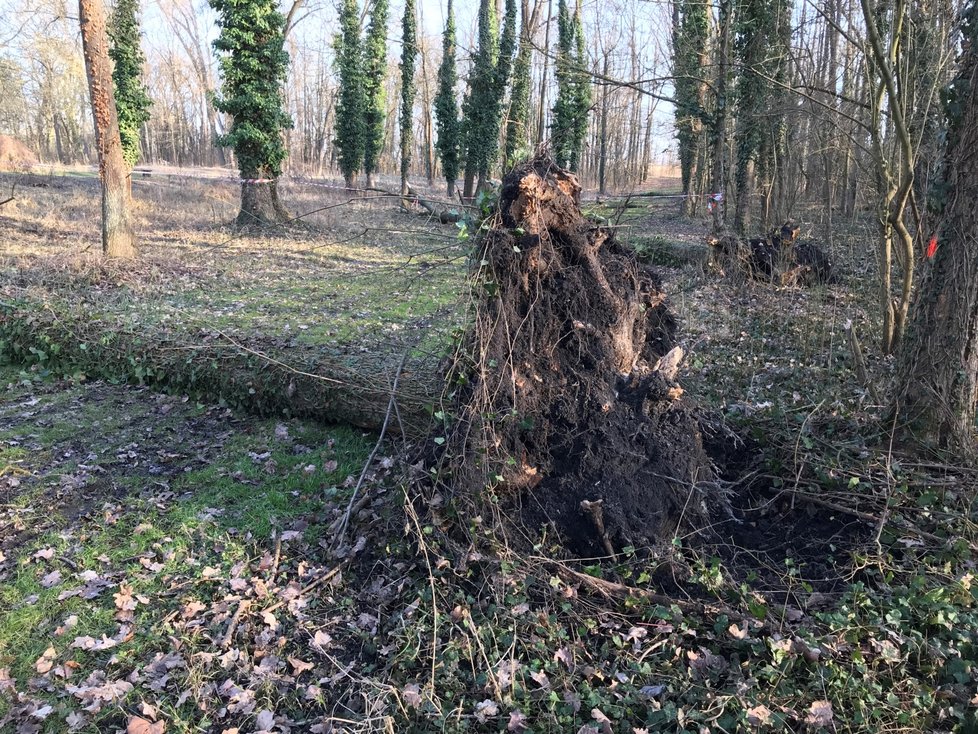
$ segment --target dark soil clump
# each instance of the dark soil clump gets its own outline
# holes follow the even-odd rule
[[[659,278],[616,240],[612,230],[594,226],[581,215],[577,178],[545,159],[538,159],[514,169],[503,181],[496,224],[482,240],[474,283],[482,290],[464,358],[458,364],[457,420],[445,446],[454,490],[477,498],[493,487],[507,517],[534,529],[548,524],[574,553],[606,555],[628,545],[643,547],[668,538],[680,523],[701,521],[716,499],[716,473],[704,447],[699,418],[675,379],[683,353],[675,345],[676,323],[666,305]]]

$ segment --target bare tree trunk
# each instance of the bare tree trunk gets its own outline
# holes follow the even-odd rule
[[[606,181],[608,119],[610,86],[607,82],[609,70],[609,61],[610,53],[607,49],[604,53],[602,72],[606,82],[602,85],[602,92],[600,120],[599,164],[598,169],[599,177],[599,193],[604,196],[607,192]]]
[[[876,171],[881,193],[880,214],[881,227],[880,236],[881,275],[880,292],[884,321],[881,350],[888,354],[896,350],[903,336],[912,293],[914,273],[913,239],[904,222],[904,216],[913,186],[915,154],[913,141],[907,125],[908,108],[896,76],[903,27],[906,17],[906,2],[898,0],[894,7],[888,47],[884,47],[874,11],[868,0],[861,0],[867,38],[867,57],[871,56],[878,81],[869,80],[872,91],[871,114],[873,118],[871,129]],[[899,297],[894,301],[891,294],[894,234],[900,249],[897,255],[904,265]],[[892,156],[886,154],[883,135],[884,95],[887,103],[885,108],[891,121],[895,146]]]
[[[132,258],[136,253],[127,182],[128,172],[123,157],[112,83],[104,7],[101,0],[79,0],[79,18],[97,143],[102,189],[102,232],[103,252],[109,257]]]

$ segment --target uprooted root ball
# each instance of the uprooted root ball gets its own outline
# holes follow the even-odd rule
[[[706,488],[715,486],[715,472],[704,448],[698,418],[675,380],[682,352],[674,345],[675,321],[667,309],[659,278],[616,241],[611,230],[593,226],[580,213],[578,180],[546,159],[538,159],[514,169],[503,182],[495,225],[481,241],[474,281],[479,296],[463,359],[455,364],[456,416],[443,453],[452,491],[478,498],[491,487],[510,517],[533,529],[552,523],[568,548],[581,553],[617,551],[627,545],[641,547],[666,538],[684,518],[692,522],[706,513]]]

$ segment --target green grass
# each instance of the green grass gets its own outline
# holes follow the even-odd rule
[[[8,366],[0,368],[0,466],[11,464],[29,471],[6,510],[35,520],[36,534],[7,550],[9,567],[0,577],[0,666],[21,684],[39,675],[35,665],[50,645],[57,651],[55,666],[72,665],[70,683],[78,686],[92,671],[105,670],[110,680],[141,669],[158,653],[172,649],[161,621],[192,599],[208,606],[221,603],[220,583],[203,578],[202,569],[211,568],[219,578],[229,577],[236,564],[249,563],[274,549],[273,534],[300,527],[300,540],[290,540],[282,573],[295,573],[292,547],[316,548],[319,541],[329,542],[330,509],[345,507],[352,489],[346,478],[358,475],[376,438],[359,430],[304,421],[234,420],[220,436],[198,434],[198,422],[214,410],[181,403],[162,416],[153,410],[158,401],[148,393],[95,385],[53,383]],[[54,490],[60,477],[77,469],[79,461],[58,459],[78,436],[85,436],[87,448],[98,453],[111,494],[93,499],[80,517],[73,512],[74,499]],[[140,435],[148,445],[145,455],[181,449],[180,440],[197,452],[211,451],[206,463],[191,460],[187,470],[159,479],[115,461],[111,454]],[[90,652],[70,646],[76,637],[110,638],[119,633],[114,597],[124,583],[147,602],[137,604],[130,638],[110,649]],[[35,700],[53,704],[59,712],[44,721],[44,732],[63,732],[66,714],[81,705],[58,684],[49,692],[36,692]],[[34,409],[51,418],[71,422],[71,433],[35,431],[32,422],[5,408],[29,398],[37,399]],[[81,584],[77,574],[92,570],[111,585],[93,600],[72,596],[59,601],[59,594]],[[91,717],[82,731],[96,732],[121,723],[118,705],[109,705]],[[171,725],[184,716],[187,731],[195,731],[202,721],[195,705],[170,710]],[[10,440],[49,447],[44,453],[9,445]],[[45,589],[42,580],[55,570],[63,575],[61,582]],[[132,693],[118,704],[133,711],[139,695]],[[0,721],[12,704],[0,695]],[[58,630],[72,617],[78,617],[71,629]],[[42,519],[27,510],[44,508]],[[9,516],[0,514],[0,533]],[[154,425],[154,433],[146,433],[147,419]],[[34,556],[42,549],[50,558]]]

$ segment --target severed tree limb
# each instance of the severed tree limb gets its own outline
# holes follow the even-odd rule
[[[452,209],[442,208],[439,203],[425,198],[421,196],[409,185],[407,187],[407,199],[402,194],[376,187],[368,187],[364,190],[386,194],[392,197],[400,198],[404,208],[408,208],[405,204],[406,201],[412,201],[416,203],[420,206],[430,215],[437,218],[443,224],[447,224],[461,221],[462,215],[459,211]]]

